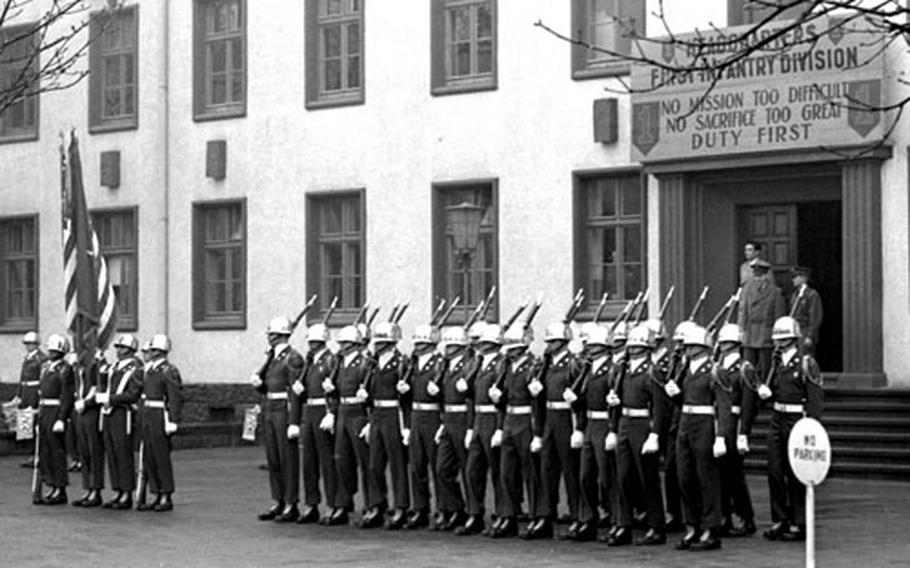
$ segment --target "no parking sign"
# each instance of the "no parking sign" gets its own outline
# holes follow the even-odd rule
[[[797,479],[806,486],[806,498],[805,502],[806,518],[806,568],[815,568],[815,525],[814,488],[826,478],[831,464],[831,449],[829,437],[822,424],[813,418],[805,417],[798,421],[792,429],[788,441],[788,460]]]

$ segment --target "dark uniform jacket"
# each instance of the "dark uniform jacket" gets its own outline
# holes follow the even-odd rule
[[[256,389],[263,394],[284,392],[288,393],[290,408],[294,408],[299,402],[296,396],[290,389],[291,384],[300,377],[304,364],[304,360],[300,353],[288,344],[283,344],[275,346],[269,357],[265,372],[262,378],[262,384]]]
[[[727,367],[725,359],[721,359],[720,363],[717,367],[720,383],[729,386],[729,397],[731,409],[731,415],[727,430],[725,434],[728,442],[739,434],[750,435],[758,409],[756,389],[758,384],[758,379],[755,367],[748,361],[740,357]]]
[[[613,417],[614,431],[618,431],[618,423],[621,416],[621,409],[648,409],[650,413],[649,420],[649,429],[651,433],[660,434],[663,430],[668,410],[668,403],[662,387],[663,380],[658,369],[650,357],[646,357],[640,364],[633,368],[631,360],[625,363],[619,368],[616,377],[617,382],[614,388],[621,402]]]
[[[324,347],[315,353],[311,351],[306,354],[304,368],[300,377],[304,390],[297,399],[298,404],[294,404],[291,409],[291,424],[299,423],[301,407],[308,399],[327,399],[327,410],[332,411],[337,405],[337,399],[328,396],[323,387],[324,380],[332,376],[338,364],[338,359],[328,348]]]
[[[823,311],[822,302],[819,293],[815,290],[806,285],[802,296],[793,317],[799,324],[804,338],[808,338],[815,344],[818,340],[819,330],[823,317]],[[792,295],[791,306],[796,302],[799,295],[798,290]]]
[[[105,391],[110,394],[110,407],[115,408],[123,408],[129,410],[138,401],[142,391],[143,377],[143,365],[138,358],[132,357],[122,359],[111,365],[107,366],[107,377],[105,383]]]
[[[773,348],[773,343],[771,338],[774,322],[785,314],[784,301],[780,290],[774,283],[770,275],[765,275],[761,277],[755,277],[747,281],[743,286],[742,296],[739,304],[738,321],[739,326],[744,330],[743,346],[750,348]]]
[[[801,355],[796,354],[786,365],[782,361],[777,367],[777,371],[772,378],[769,386],[772,391],[771,401],[784,404],[803,404],[806,415],[817,420],[821,420],[824,398],[821,373],[815,359],[810,355]]]
[[[503,393],[498,405],[501,415],[505,415],[508,406],[532,406],[533,431],[535,436],[541,436],[543,428],[543,416],[545,409],[545,398],[542,393],[535,398],[531,394],[527,388],[533,377],[539,377],[541,366],[540,360],[527,351],[515,361],[506,358],[500,369],[501,374],[499,380],[500,388]]]
[[[168,420],[173,423],[179,422],[182,409],[182,380],[178,369],[165,359],[159,359],[147,365],[144,373],[142,397],[144,401],[164,401]]]
[[[41,411],[43,416],[47,413],[56,413],[54,420],[66,421],[72,411],[74,402],[74,376],[72,368],[62,358],[54,361],[48,360],[44,362],[41,369],[39,391],[40,400],[48,399],[60,401],[58,406],[44,406]]]
[[[37,349],[26,354],[22,364],[17,394],[20,399],[20,408],[32,407],[36,407],[38,403],[38,383],[43,363],[47,360],[46,354],[39,349]]]

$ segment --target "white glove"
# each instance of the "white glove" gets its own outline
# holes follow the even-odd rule
[[[363,403],[367,401],[368,397],[368,393],[363,386],[360,386],[356,392],[356,395],[355,395],[359,402]]]
[[[768,400],[772,395],[772,391],[766,384],[762,384],[758,387],[757,392],[759,396],[762,400]]]
[[[15,396],[10,400],[10,404],[13,406],[18,407],[21,403],[21,399],[19,396]]]
[[[670,380],[665,384],[664,388],[665,392],[668,396],[672,398],[678,396],[681,392],[679,387],[675,381]]]
[[[69,352],[64,357],[64,362],[71,366],[75,366],[78,361],[78,355],[74,352]]]
[[[609,406],[615,407],[621,404],[621,402],[618,396],[614,390],[610,390],[606,397],[606,401]]]
[[[464,443],[465,449],[469,449],[474,436],[474,430],[472,429],[468,429],[465,434]]]
[[[300,426],[296,424],[292,424],[287,426],[287,438],[290,440],[299,438],[300,430]]]
[[[330,378],[325,378],[321,385],[325,393],[331,393],[335,391],[335,386]]]
[[[562,394],[563,400],[571,404],[577,401],[578,397],[576,393],[571,389],[567,387]]]
[[[327,412],[324,416],[319,425],[320,430],[332,433],[334,430],[334,423],[335,417],[331,412]]]
[[[439,386],[433,381],[427,382],[426,390],[427,394],[434,397],[438,395],[440,391]]]
[[[399,394],[403,395],[410,391],[410,385],[406,382],[400,379],[396,384],[396,389]]]
[[[52,431],[55,433],[63,433],[65,429],[65,425],[63,421],[62,420],[58,420],[53,423]]]
[[[106,406],[110,404],[110,397],[109,393],[103,392],[96,394],[95,398],[96,402],[102,405]]]
[[[358,437],[364,440],[364,441],[368,443],[369,441],[370,429],[370,425],[368,422],[361,430],[358,435]]]
[[[166,435],[172,435],[176,433],[178,429],[177,423],[166,421],[164,427]]]
[[[80,399],[75,401],[74,406],[77,413],[81,414],[84,412],[85,408],[85,401]]]
[[[644,455],[653,454],[657,453],[659,450],[659,442],[658,435],[652,432],[648,436],[642,447],[641,453]]]
[[[494,404],[498,404],[501,399],[503,393],[501,389],[497,388],[496,386],[492,386],[488,391],[488,395]]]
[[[445,429],[444,425],[440,425],[437,430],[434,436],[434,442],[437,446],[441,442],[443,434],[445,430]]]
[[[491,447],[500,447],[502,442],[503,432],[501,429],[496,429],[492,435],[490,443]]]
[[[530,451],[533,453],[537,453],[541,451],[542,447],[542,440],[540,436],[534,436],[531,441],[530,446]]]
[[[249,381],[251,385],[255,388],[256,388],[260,387],[263,383],[262,379],[261,378],[258,373],[253,373],[250,377]]]
[[[617,437],[615,433],[609,432],[606,437],[605,442],[605,451],[612,451],[616,449],[617,445]]]
[[[572,432],[570,439],[570,447],[573,449],[580,449],[583,445],[584,440],[584,436],[582,432],[578,430]]]
[[[303,383],[299,380],[292,382],[292,391],[293,391],[295,395],[299,396],[305,391]]]
[[[404,446],[408,446],[410,441],[411,434],[411,430],[408,428],[402,428],[401,431],[402,443]]]
[[[544,390],[543,384],[539,380],[535,378],[528,384],[527,388],[532,397],[536,397]]]
[[[725,439],[722,437],[716,437],[713,447],[713,454],[715,458],[719,458],[726,455],[726,448]]]
[[[737,437],[737,447],[738,453],[743,455],[749,453],[750,449],[749,445],[748,436],[744,434],[739,434]]]
[[[468,389],[468,385],[467,381],[463,378],[459,378],[455,384],[456,391],[460,393],[465,393]]]

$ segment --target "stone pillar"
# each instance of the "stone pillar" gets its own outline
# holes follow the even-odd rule
[[[659,297],[664,298],[670,286],[675,285],[675,299],[668,307],[665,318],[666,322],[679,322],[686,317],[684,310],[691,294],[686,285],[687,265],[687,256],[692,251],[687,251],[686,228],[687,226],[686,204],[688,197],[686,193],[686,176],[681,174],[658,175],[659,187],[659,267],[661,288]]]

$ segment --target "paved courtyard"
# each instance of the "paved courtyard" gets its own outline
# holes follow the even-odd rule
[[[162,514],[65,507],[37,507],[30,504],[30,471],[19,467],[21,457],[0,458],[0,555],[5,566],[255,567],[276,566],[470,566],[568,566],[691,567],[732,566],[764,567],[799,566],[804,562],[802,544],[770,543],[759,537],[724,540],[722,551],[706,553],[677,552],[671,547],[609,549],[598,543],[495,541],[482,537],[459,538],[447,533],[364,531],[353,527],[333,528],[257,522],[254,515],[268,504],[267,475],[256,467],[264,458],[260,448],[219,448],[181,451],[174,454],[178,486],[175,512]],[[864,567],[907,566],[910,561],[910,540],[906,536],[910,520],[910,483],[845,480],[831,480],[818,489],[818,567]],[[759,477],[750,479],[762,529],[769,519],[765,482]],[[71,476],[70,498],[80,495],[78,474]]]

